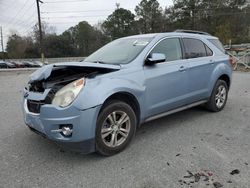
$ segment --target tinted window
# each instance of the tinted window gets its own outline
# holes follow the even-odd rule
[[[209,39],[209,41],[213,44],[220,50],[224,53],[225,53],[225,49],[224,48],[220,41],[217,39]]]
[[[185,58],[189,59],[190,58],[195,58],[202,57],[206,56],[206,50],[203,42],[197,39],[190,39],[186,38],[184,39],[183,39],[185,50]]]
[[[167,38],[169,39],[165,39],[158,43],[155,47],[151,52],[151,54],[154,53],[161,53],[165,54],[166,58],[166,61],[172,61],[182,59],[182,52],[180,42],[178,38]]]
[[[212,50],[206,45],[204,43],[206,50],[207,57],[208,56],[212,56],[213,54]]]

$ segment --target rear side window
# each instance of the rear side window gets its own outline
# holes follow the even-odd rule
[[[226,52],[221,42],[217,39],[209,39],[209,41],[213,44],[220,50],[224,53]]]
[[[185,49],[185,58],[187,59],[194,58],[203,57],[207,56],[207,54],[204,43],[201,41],[197,39],[185,38],[184,37],[183,41]]]
[[[151,52],[150,54],[155,53],[161,53],[165,54],[167,62],[168,61],[172,61],[182,59],[182,51],[180,43],[180,40],[177,38],[167,38],[158,43]]]
[[[213,51],[205,44],[204,43],[205,47],[207,56],[212,56],[213,55]]]

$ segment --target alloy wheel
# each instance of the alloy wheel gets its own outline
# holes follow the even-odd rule
[[[126,112],[120,111],[113,111],[112,113],[108,115],[103,124],[101,130],[102,141],[109,147],[116,147],[120,145],[125,142],[129,134],[131,122],[129,117]]]
[[[226,91],[227,92],[225,87],[224,85],[220,85],[217,90],[216,93],[215,97],[215,101],[217,108],[219,108],[223,107],[224,104],[226,99],[226,93],[227,95]]]

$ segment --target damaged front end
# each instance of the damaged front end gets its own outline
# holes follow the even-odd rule
[[[40,113],[40,109],[42,105],[47,104],[53,104],[61,107],[65,107],[69,105],[75,98],[83,87],[85,83],[85,78],[93,78],[99,75],[119,70],[121,66],[99,64],[95,63],[69,63],[65,64],[61,63],[63,64],[49,65],[45,66],[35,72],[30,76],[30,80],[25,90],[30,93],[42,94],[46,94],[45,98],[41,98],[37,100],[29,99],[27,101],[27,107],[30,112],[35,113]]]
[[[95,63],[85,63],[73,63],[50,65],[45,66],[32,74],[28,85],[24,90],[23,106],[24,118],[25,123],[31,130],[44,136],[51,140],[53,140],[64,148],[84,153],[94,152],[95,148],[95,130],[96,120],[101,107],[100,105],[94,106],[90,108],[82,109],[78,108],[78,104],[75,99],[79,93],[81,93],[87,85],[87,80],[96,78],[97,76],[120,70],[120,66],[99,64]],[[76,103],[72,104],[74,100]]]

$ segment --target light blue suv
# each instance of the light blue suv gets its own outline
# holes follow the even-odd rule
[[[104,155],[113,155],[123,150],[133,138],[137,129],[141,124],[172,113],[203,104],[211,111],[217,112],[223,109],[226,103],[229,88],[231,83],[232,69],[230,63],[230,58],[226,53],[218,39],[206,33],[182,30],[174,32],[131,36],[115,40],[98,50],[81,62],[75,62],[46,65],[32,74],[28,84],[23,93],[23,108],[25,122],[30,129],[52,140],[66,148],[84,153],[88,153],[96,151]]]

